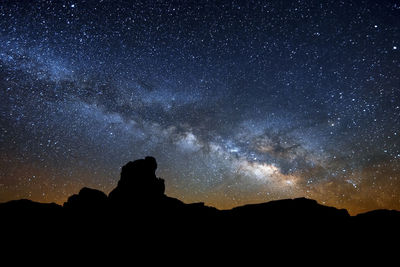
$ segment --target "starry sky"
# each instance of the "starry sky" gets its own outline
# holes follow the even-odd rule
[[[121,166],[129,161],[151,155],[159,161],[157,175],[165,179],[167,195],[178,198],[187,203],[199,201],[223,209],[245,204],[295,197],[309,197],[323,204],[347,209],[353,214],[379,208],[400,209],[400,2],[384,0],[210,1],[53,1],[1,0],[0,5],[0,202],[27,197],[36,201],[61,203],[85,185],[108,193],[117,185]]]

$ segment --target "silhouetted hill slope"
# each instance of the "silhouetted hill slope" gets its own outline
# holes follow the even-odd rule
[[[62,207],[60,205],[53,203],[41,203],[26,199],[21,199],[19,200],[13,200],[8,202],[2,203],[0,203],[0,212],[21,212],[19,213],[35,211],[36,212],[48,212],[61,211]]]
[[[375,210],[364,213],[359,214],[353,217],[353,221],[358,225],[360,225],[366,228],[386,230],[395,229],[399,232],[400,226],[400,212],[395,210],[384,210]]]
[[[295,199],[289,199],[273,201],[265,203],[246,205],[234,208],[231,211],[225,211],[233,216],[242,217],[253,220],[259,220],[268,216],[268,221],[273,221],[285,219],[286,220],[288,219],[300,221],[305,220],[312,220],[325,218],[330,219],[348,219],[350,216],[346,210],[342,209],[338,209],[318,204],[317,201],[305,198],[297,198]]]
[[[395,210],[386,210],[380,209],[382,210],[375,210],[364,213],[362,213],[355,216],[358,218],[376,218],[395,219],[400,219],[400,212]]]

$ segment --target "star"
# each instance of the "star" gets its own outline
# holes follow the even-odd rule
[[[303,196],[311,196],[321,203],[344,207],[353,214],[376,208],[400,209],[398,196],[400,159],[398,150],[399,80],[397,52],[399,36],[398,11],[390,1],[355,2],[329,1],[322,5],[316,0],[306,2],[270,1],[266,4],[256,0],[246,3],[227,1],[171,3],[111,1],[72,1],[65,3],[44,1],[29,3],[22,1],[5,1],[0,11],[1,44],[0,51],[0,107],[0,165],[3,170],[0,179],[0,201],[28,197],[34,200],[62,203],[83,186],[95,186],[109,193],[117,184],[121,166],[129,161],[151,155],[159,162],[158,175],[165,179],[167,193],[187,202],[203,202],[221,209],[251,203]]]

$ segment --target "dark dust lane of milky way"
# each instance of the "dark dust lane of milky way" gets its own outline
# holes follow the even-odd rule
[[[244,204],[287,198],[302,197],[316,199],[319,203],[347,209],[353,214],[377,208],[400,209],[400,5],[398,1],[374,1],[301,0],[295,1],[0,1],[0,202],[27,197],[36,201],[61,203],[84,186],[96,188],[108,193],[116,186],[121,168],[126,162],[149,155],[156,157],[159,164],[157,175],[165,179],[166,193],[188,203],[198,201],[223,209]]]

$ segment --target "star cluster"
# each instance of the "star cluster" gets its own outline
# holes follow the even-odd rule
[[[325,204],[348,209],[352,214],[376,208],[400,209],[400,4],[396,1],[339,1],[333,0],[261,1],[1,1],[0,7],[0,201],[21,198],[61,203],[85,185],[108,192],[114,188],[119,178],[120,167],[128,161],[150,155],[156,157],[159,163],[158,175],[166,180],[167,194],[188,202],[201,201],[219,208],[230,208],[237,205],[304,196]]]

